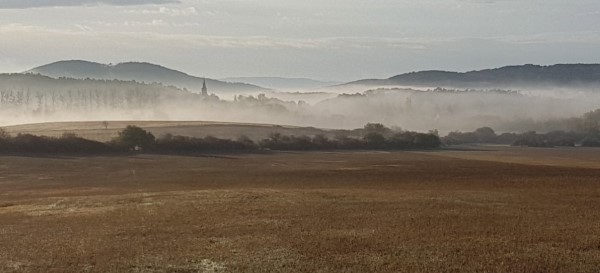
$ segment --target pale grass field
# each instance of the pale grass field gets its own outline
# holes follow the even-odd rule
[[[210,136],[234,139],[244,135],[256,140],[267,138],[272,133],[277,133],[295,135],[312,135],[324,132],[314,128],[310,128],[264,124],[237,123],[221,122],[197,121],[108,121],[106,127],[101,120],[96,122],[62,122],[16,125],[4,127],[6,131],[13,135],[22,134],[31,134],[44,136],[59,137],[66,133],[73,133],[81,137],[93,140],[104,142],[109,141],[117,137],[119,132],[129,125],[133,125],[144,128],[159,137],[168,133],[175,135],[181,135],[195,137],[203,137]]]
[[[0,272],[364,272],[600,272],[600,169],[588,162],[596,162],[600,156],[588,151],[512,149],[498,148],[487,156],[478,151],[405,152],[383,153],[361,152],[333,153],[282,153],[259,155],[190,157],[164,156],[78,157],[0,157]],[[581,166],[539,166],[545,160],[555,165],[564,161],[586,163]],[[484,159],[467,160],[456,157]]]

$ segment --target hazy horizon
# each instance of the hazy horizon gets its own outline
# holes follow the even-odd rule
[[[58,61],[80,60],[106,64],[141,62],[155,64],[198,77],[192,78],[154,67],[128,66],[106,71],[94,66],[57,66],[36,72],[56,78],[66,77],[163,83],[163,87],[116,82],[51,80],[30,75],[5,76],[0,84],[0,103],[4,116],[0,124],[34,121],[120,119],[204,120],[265,123],[333,128],[355,128],[371,121],[411,130],[471,130],[481,126],[493,126],[506,131],[528,130],[551,120],[577,117],[598,108],[597,68],[556,70],[543,76],[524,67],[503,71],[477,82],[452,82],[444,78],[427,77],[405,81],[373,81],[364,85],[336,86],[300,80],[244,79],[247,83],[265,87],[271,90],[235,83],[209,82],[207,94],[201,95],[204,83],[201,78],[286,77],[341,83],[364,79],[384,79],[411,71],[438,70],[462,72],[525,64],[548,65],[571,63],[600,63],[600,4],[590,0],[571,1],[567,4],[557,0],[449,0],[397,1],[387,0],[359,1],[309,0],[300,2],[285,0],[6,0],[0,2],[0,72],[21,72]],[[474,91],[433,91],[436,87],[478,89]],[[487,89],[519,90],[518,94],[507,92],[488,92]],[[170,85],[190,92],[167,90]],[[378,90],[379,86],[400,89]],[[321,93],[294,93],[317,90]]]
[[[380,0],[366,2],[354,0],[341,3],[332,0],[299,2],[267,0],[235,1],[195,0],[94,0],[76,1],[58,0],[24,1],[9,0],[0,2],[0,35],[4,36],[0,48],[0,72],[20,72],[55,61],[76,59],[105,63],[136,61],[155,63],[191,74],[213,78],[242,77],[289,77],[342,82],[366,78],[385,78],[407,72],[433,69],[437,70],[466,71],[520,64],[600,63],[600,32],[597,28],[600,22],[600,3],[591,0],[565,1],[455,0],[398,1]]]
[[[554,272],[599,273],[600,259],[600,0],[21,0],[0,0],[0,272],[127,272],[150,273],[174,272],[251,273],[280,272],[470,272],[525,273]]]

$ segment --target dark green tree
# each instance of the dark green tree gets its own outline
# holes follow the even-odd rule
[[[492,128],[488,127],[482,127],[475,130],[474,133],[477,138],[478,142],[483,143],[494,143],[496,140],[497,136],[495,132]]]
[[[0,139],[7,139],[11,137],[9,133],[3,128],[0,128]]]
[[[386,143],[385,138],[381,133],[373,132],[369,133],[367,133],[363,138],[368,148],[376,148],[374,149],[382,148],[384,147]]]
[[[153,147],[155,143],[155,136],[149,132],[139,127],[129,125],[124,130],[119,133],[119,137],[117,138],[117,142],[122,145],[130,149],[134,149],[139,148],[144,149],[148,149]]]
[[[365,129],[366,133],[373,133],[386,134],[390,132],[392,130],[379,123],[368,123],[364,126],[364,131]]]

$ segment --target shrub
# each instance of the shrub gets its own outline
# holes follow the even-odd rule
[[[378,123],[368,123],[364,126],[363,130],[364,129],[366,133],[373,133],[386,134],[391,132],[391,129],[388,128],[383,125],[384,124]]]
[[[4,128],[0,128],[0,140],[6,140],[10,138],[11,136]]]
[[[441,141],[439,137],[435,135],[429,134],[416,133],[414,140],[414,143],[417,148],[436,148],[440,146],[441,145]]]
[[[397,133],[393,135],[389,140],[388,138],[388,144],[391,148],[398,149],[405,149],[412,148],[414,145],[414,138],[415,134],[411,132],[400,132],[402,133]]]
[[[516,133],[503,133],[497,137],[497,144],[511,144],[515,142],[518,136]]]
[[[216,151],[242,151],[253,150],[257,148],[256,144],[251,139],[242,136],[237,140],[221,139],[210,136],[203,138],[197,138],[181,136],[174,136],[167,134],[156,141],[155,149],[160,152],[171,153],[169,152],[184,153],[192,153]]]
[[[6,152],[27,153],[63,153],[86,154],[90,154],[114,152],[115,150],[108,146],[107,144],[78,137],[72,134],[58,138],[39,136],[28,134],[20,134],[15,137],[11,138],[4,143],[2,151]]]
[[[365,135],[363,139],[365,143],[368,148],[380,149],[385,147],[386,141],[385,137],[380,133],[374,132],[370,132]]]
[[[482,127],[477,129],[473,132],[465,132],[467,133],[459,132],[450,132],[447,136],[443,138],[444,143],[448,145],[470,144],[475,143],[498,143],[499,139],[493,129],[489,127]],[[515,140],[508,142],[511,143]]]
[[[149,132],[139,127],[135,126],[127,126],[124,130],[120,132],[118,138],[116,139],[116,143],[127,148],[131,150],[138,148],[145,149],[149,149],[153,147],[155,143],[155,136]]]
[[[600,147],[600,139],[596,137],[587,137],[583,139],[581,143],[581,146],[586,147]]]
[[[495,143],[497,140],[497,136],[495,132],[492,128],[488,127],[483,127],[476,129],[474,132],[475,137],[477,138],[478,142],[483,143]]]
[[[512,145],[515,146],[542,147],[550,147],[553,145],[550,143],[540,135],[533,131],[531,132],[524,133],[520,135],[519,135],[515,141]]]

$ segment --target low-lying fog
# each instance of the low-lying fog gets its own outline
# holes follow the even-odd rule
[[[4,80],[0,82],[0,125],[61,121],[146,120],[196,120],[259,123],[348,129],[361,127],[368,122],[382,123],[386,126],[418,131],[438,130],[442,133],[453,131],[470,131],[483,126],[489,126],[500,132],[521,132],[531,130],[543,131],[567,128],[550,128],[547,121],[576,117],[600,107],[600,89],[571,90],[555,88],[531,89],[520,91],[494,90],[460,90],[433,88],[342,86],[317,90],[299,90],[295,92],[271,92],[263,94],[219,94],[218,90],[211,90],[216,96],[206,97],[186,92],[173,87],[114,81],[37,79],[33,76],[22,76],[26,78]],[[554,127],[565,127],[564,123],[555,123]]]

